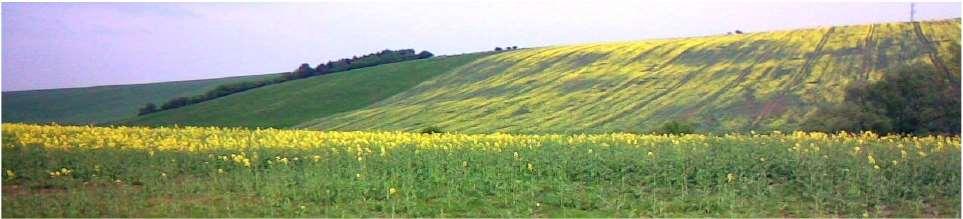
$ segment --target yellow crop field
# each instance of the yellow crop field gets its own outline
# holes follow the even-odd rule
[[[461,217],[600,216],[635,217],[715,216],[720,217],[958,217],[960,194],[960,137],[879,136],[872,133],[785,133],[775,132],[720,135],[673,135],[599,134],[555,135],[483,134],[424,134],[400,132],[327,132],[299,130],[178,127],[166,128],[107,127],[15,124],[7,123],[2,128],[3,212],[4,216],[71,217],[143,217],[166,216],[222,217],[272,216],[277,217],[314,216],[337,217],[408,217],[431,216]]]

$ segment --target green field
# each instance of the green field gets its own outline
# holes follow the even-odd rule
[[[427,134],[392,132],[323,132],[298,130],[215,128],[153,128],[44,126],[3,123],[3,216],[8,217],[737,217],[960,217],[960,137],[917,137],[811,133],[732,135],[657,135],[605,134],[589,135]]]
[[[899,67],[912,64],[933,65],[959,83],[960,71],[960,19],[912,23],[889,23],[729,35],[556,46],[454,56],[384,65],[262,87],[198,104],[139,117],[132,117],[138,107],[147,102],[159,103],[173,97],[199,93],[231,79],[18,92],[4,92],[4,122],[57,122],[64,123],[119,122],[123,124],[153,126],[178,124],[182,125],[299,128],[326,130],[417,130],[433,126],[449,131],[468,133],[510,132],[515,133],[570,133],[647,132],[666,122],[678,121],[696,124],[701,132],[723,132],[759,130],[795,130],[820,107],[840,103],[846,86],[855,81],[872,81]]]
[[[491,53],[475,53],[463,55],[440,57],[389,64],[319,76],[272,85],[235,94],[194,105],[154,113],[127,120],[121,123],[136,125],[174,125],[266,127],[289,127],[307,120],[343,112],[359,109],[408,89],[426,80],[443,74]]]
[[[912,63],[933,65],[928,48],[936,48],[933,56],[959,84],[960,19],[922,23],[920,28],[927,40],[922,41],[912,23],[891,23],[719,36],[560,46],[513,51],[487,57],[363,109],[338,114],[303,123],[296,127],[329,130],[415,130],[428,126],[438,126],[445,130],[472,133],[508,132],[517,133],[600,133],[616,131],[644,132],[668,121],[682,121],[698,124],[701,131],[724,132],[758,130],[794,130],[820,106],[841,102],[845,87],[853,81],[878,79],[889,70]]]
[[[159,104],[175,97],[201,94],[222,84],[244,81],[257,80],[277,76],[277,74],[233,77],[201,80],[166,82],[143,84],[121,85],[58,89],[2,92],[2,122],[24,122],[41,123],[52,122],[64,124],[86,124],[110,122],[135,117],[140,107],[149,102]]]

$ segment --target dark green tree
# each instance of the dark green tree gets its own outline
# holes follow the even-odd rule
[[[847,90],[844,102],[840,104],[820,109],[815,117],[806,122],[803,126],[810,130],[827,131],[831,132],[842,131],[871,131],[882,133],[915,134],[919,135],[934,134],[960,135],[960,103],[959,84],[952,83],[946,74],[941,72],[931,65],[917,64],[900,68],[886,74],[883,78],[873,83],[852,83]]]
[[[143,115],[149,114],[157,111],[158,110],[155,104],[151,103],[147,103],[145,106],[139,109],[138,116]]]

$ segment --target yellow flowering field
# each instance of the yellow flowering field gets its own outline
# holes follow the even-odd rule
[[[465,134],[427,134],[396,132],[330,132],[295,130],[182,127],[158,128],[6,124],[2,125],[3,212],[4,216],[59,217],[418,217],[702,217],[960,217],[960,137],[879,136],[872,133],[766,133],[706,135],[642,135],[625,133],[569,135]]]

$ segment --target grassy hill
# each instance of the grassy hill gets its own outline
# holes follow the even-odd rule
[[[408,89],[428,79],[443,74],[491,53],[477,53],[455,56],[440,57],[382,65],[276,84],[239,93],[197,104],[142,116],[122,122],[134,125],[170,125],[174,124],[202,126],[288,127],[313,119],[337,113],[359,109]]]
[[[272,127],[290,127],[330,130],[415,130],[434,125],[445,130],[473,133],[494,132],[546,133],[645,131],[669,121],[695,122],[704,131],[793,130],[817,108],[841,101],[843,91],[850,82],[876,80],[891,69],[913,63],[932,65],[959,81],[960,69],[960,19],[917,23],[892,23],[818,28],[730,35],[557,46],[434,58],[372,67],[267,86],[190,106],[132,118],[136,108],[149,101],[157,103],[175,96],[200,93],[220,83],[176,82],[154,84],[4,93],[4,122],[56,121],[61,122],[102,122],[123,119],[121,123],[135,125],[173,125]]]
[[[233,77],[212,79],[139,84],[103,86],[90,87],[6,92],[2,92],[2,122],[50,122],[76,124],[101,123],[119,120],[136,116],[138,108],[149,102],[159,104],[172,98],[180,96],[189,96],[203,93],[221,84],[259,79],[276,76],[275,74]]]
[[[686,121],[699,124],[701,130],[716,131],[794,129],[819,106],[841,101],[843,89],[851,82],[877,79],[893,67],[913,63],[935,65],[958,80],[960,73],[960,19],[920,23],[893,23],[808,29],[735,35],[560,46],[512,51],[486,57],[365,108],[317,118],[297,125],[302,128],[350,130],[414,130],[429,126],[461,132],[582,132],[645,131],[668,121]]]

